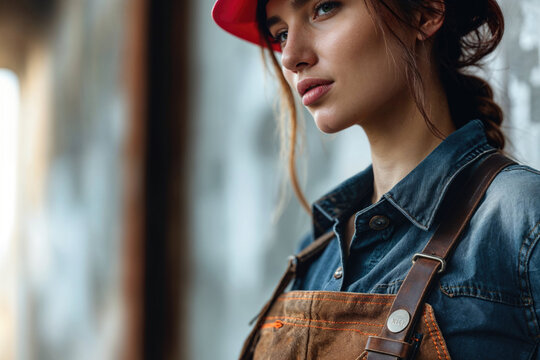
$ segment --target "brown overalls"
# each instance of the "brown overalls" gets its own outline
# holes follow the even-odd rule
[[[514,162],[497,153],[490,156],[477,168],[460,195],[450,202],[443,215],[443,222],[420,254],[415,254],[412,267],[396,295],[371,294],[319,291],[298,291],[284,292],[298,270],[306,268],[317,255],[321,253],[333,237],[333,231],[323,235],[290,260],[288,269],[280,281],[270,300],[260,312],[255,327],[245,342],[240,360],[324,359],[355,360],[359,359],[380,360],[415,359],[421,360],[434,359],[451,359],[431,306],[424,302],[430,286],[437,274],[443,272],[450,253],[489,185],[498,172]]]

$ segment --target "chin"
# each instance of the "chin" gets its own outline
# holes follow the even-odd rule
[[[343,130],[351,126],[353,124],[347,124],[343,122],[339,121],[334,117],[325,116],[321,116],[315,113],[316,114],[312,114],[316,125],[323,133],[329,134],[333,134]]]
[[[322,120],[317,118],[318,117],[314,116],[315,123],[319,130],[324,133],[329,134],[335,133],[336,132],[340,130],[336,130],[332,125],[331,122]]]
[[[313,118],[318,129],[324,133],[331,134],[340,130],[336,128],[335,117],[327,113],[329,112],[320,111],[320,109],[313,111],[308,108]]]
[[[337,129],[327,126],[327,124],[319,125],[318,123],[317,126],[321,132],[328,134],[333,134],[340,131],[342,129]]]

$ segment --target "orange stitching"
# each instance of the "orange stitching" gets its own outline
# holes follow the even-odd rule
[[[280,322],[284,325],[287,325],[299,327],[310,328],[315,328],[324,330],[345,331],[350,331],[358,333],[364,335],[372,336],[376,336],[378,334],[374,333],[367,333],[354,329],[333,328],[327,327],[318,326],[310,325],[300,324],[285,322]],[[265,324],[262,328],[266,327],[270,327],[274,326],[274,322],[269,324]],[[268,325],[270,326],[265,326]]]
[[[261,329],[270,328],[274,328],[278,329],[282,327],[283,327],[283,322],[279,321],[276,321],[272,323],[268,323],[261,326]]]
[[[282,319],[297,320],[315,322],[320,322],[336,324],[353,324],[366,325],[373,326],[382,327],[385,325],[380,324],[361,322],[340,322],[328,320],[321,320],[309,319],[293,317],[279,316],[268,316],[264,319]]]
[[[366,304],[372,304],[387,305],[391,305],[391,303],[387,302],[380,302],[360,301],[352,301],[333,299],[316,298],[300,297],[291,297],[284,299],[278,298],[277,301],[294,300],[311,300],[326,301],[339,302],[353,304],[357,303]]]
[[[424,320],[428,329],[430,336],[432,337],[433,343],[436,349],[438,355],[438,359],[441,360],[442,360],[442,358],[435,338],[432,334],[432,331],[427,318],[427,311],[429,311],[428,309],[424,314]]]
[[[442,349],[445,356],[445,359],[448,359],[447,351],[446,350],[442,339],[440,335],[440,332],[434,318],[432,310],[428,310],[433,326],[440,344],[441,344],[441,349]]]

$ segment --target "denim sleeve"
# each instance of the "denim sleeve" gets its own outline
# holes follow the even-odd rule
[[[540,246],[539,242],[540,238],[540,221],[538,221],[527,234],[522,246],[520,261],[520,267],[525,260],[527,265],[526,277],[522,277],[521,281],[526,284],[528,279],[528,287],[529,291],[525,291],[525,297],[530,299],[531,306],[527,308],[527,319],[530,331],[533,337],[533,340],[538,344],[540,341],[540,260]],[[537,352],[535,359],[540,360],[540,353],[537,348],[536,352]]]

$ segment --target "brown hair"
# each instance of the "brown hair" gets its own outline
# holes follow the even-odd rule
[[[480,119],[484,125],[488,142],[497,149],[504,149],[505,139],[500,127],[503,120],[503,114],[499,105],[494,101],[492,89],[488,82],[478,77],[465,73],[467,67],[482,67],[481,61],[495,49],[501,41],[504,30],[504,20],[502,12],[496,0],[367,0],[363,0],[383,34],[389,33],[400,48],[410,91],[416,104],[428,127],[434,135],[442,138],[442,134],[431,121],[425,110],[423,82],[417,64],[414,53],[399,37],[395,29],[399,26],[423,33],[421,29],[414,25],[414,16],[417,12],[444,15],[444,23],[433,38],[432,56],[438,68],[439,75],[447,96],[453,123],[458,129],[473,119]],[[282,154],[287,154],[289,174],[293,188],[302,206],[310,213],[310,207],[298,184],[295,164],[296,156],[298,119],[293,93],[283,75],[279,63],[271,49],[271,42],[266,23],[266,0],[258,0],[257,11],[257,20],[262,40],[266,47],[261,49],[268,54],[282,90],[282,115],[288,113],[288,130],[283,121],[281,128]]]

